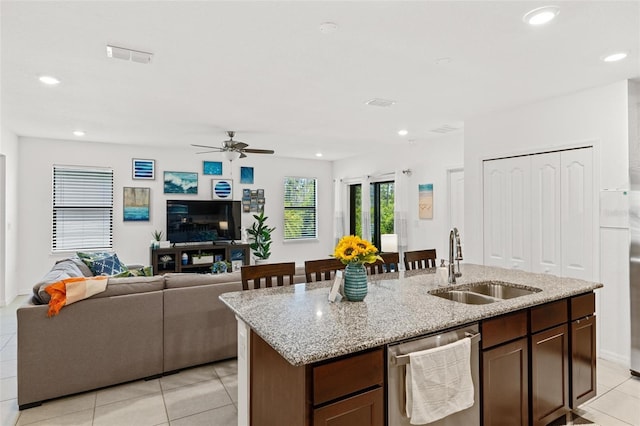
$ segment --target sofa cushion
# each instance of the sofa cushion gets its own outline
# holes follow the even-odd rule
[[[80,259],[91,269],[94,261],[95,261],[109,256],[113,254],[109,252],[76,252],[76,256]]]
[[[120,261],[115,253],[109,255],[93,261],[90,267],[95,276],[102,275],[113,276],[127,272],[128,268]]]
[[[130,294],[141,293],[163,290],[164,286],[164,276],[153,276],[149,277],[143,276],[135,277],[125,277],[121,278],[113,277],[109,277],[106,290],[91,297],[92,299]]]
[[[230,273],[208,274],[180,273],[169,273],[164,275],[165,279],[165,288],[177,288],[222,283],[241,283],[241,275],[240,271],[235,271]]]

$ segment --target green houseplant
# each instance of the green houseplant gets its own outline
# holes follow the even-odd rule
[[[256,221],[252,225],[252,226],[246,230],[249,235],[250,246],[257,261],[266,260],[271,256],[270,247],[272,242],[271,233],[277,228],[267,226],[265,221],[269,218],[264,215],[264,211],[261,211],[260,214],[254,214],[253,216]]]

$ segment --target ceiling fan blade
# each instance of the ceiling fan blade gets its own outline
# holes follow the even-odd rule
[[[191,144],[192,146],[197,147],[213,149],[222,149],[218,147],[217,147],[201,145],[193,144]]]
[[[196,152],[196,154],[203,154],[217,152],[222,152],[222,150],[218,149],[217,150],[213,150],[207,151]]]
[[[245,153],[244,155],[244,152],[240,152],[240,157],[238,158],[245,158],[247,157]]]
[[[243,142],[236,141],[232,141],[231,148],[234,149],[243,149],[249,146],[249,145]]]
[[[273,150],[259,149],[252,149],[246,148],[248,149],[243,149],[242,151],[247,153],[264,154],[274,154],[275,151]]]

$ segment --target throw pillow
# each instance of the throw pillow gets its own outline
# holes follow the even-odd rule
[[[95,276],[104,275],[112,276],[120,274],[129,270],[123,263],[122,264],[115,253],[113,254],[93,261],[90,267],[93,272]]]
[[[112,253],[106,252],[77,252],[76,254],[93,272],[93,263],[97,260],[104,259],[112,255]]]

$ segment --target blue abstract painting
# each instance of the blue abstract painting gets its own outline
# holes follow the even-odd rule
[[[132,169],[133,179],[147,179],[151,180],[155,179],[155,160],[138,159],[133,158],[132,161]]]
[[[198,173],[186,172],[164,171],[164,193],[181,194],[198,194]]]
[[[254,182],[254,168],[252,167],[241,167],[240,172],[240,183],[243,184],[253,184]]]
[[[218,161],[203,161],[203,174],[206,175],[222,175],[222,166],[223,168],[222,162]]]
[[[233,199],[233,184],[232,180],[226,179],[212,179],[212,199],[217,200],[229,200]]]

